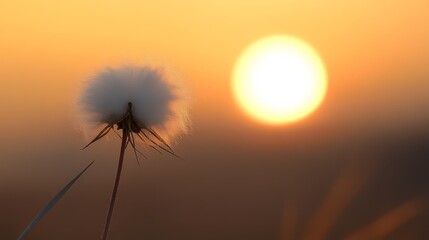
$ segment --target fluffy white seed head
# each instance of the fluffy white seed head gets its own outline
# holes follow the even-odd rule
[[[145,66],[141,67],[133,66],[127,66],[119,68],[107,68],[96,74],[88,81],[78,101],[79,109],[85,121],[91,125],[96,125],[114,123],[121,119],[126,114],[128,107],[128,103],[131,102],[134,119],[139,125],[153,128],[165,139],[170,140],[186,132],[188,128],[187,103],[185,94],[179,82],[174,82],[172,77],[167,77],[161,69]]]

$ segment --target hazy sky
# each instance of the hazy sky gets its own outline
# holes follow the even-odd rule
[[[221,0],[211,1],[162,0],[158,1],[0,1],[0,107],[3,111],[0,122],[0,238],[15,239],[45,203],[75,174],[94,158],[97,162],[29,236],[29,239],[94,239],[101,235],[115,171],[120,142],[113,135],[84,151],[79,150],[86,142],[76,123],[74,102],[84,79],[104,67],[131,63],[161,65],[174,69],[188,84],[192,98],[192,131],[175,147],[186,162],[154,153],[139,166],[129,151],[111,229],[111,239],[288,239],[288,235],[295,231],[297,240],[312,232],[328,239],[346,238],[407,201],[419,211],[415,217],[409,209],[410,220],[389,233],[386,239],[429,239],[429,213],[412,200],[429,194],[428,164],[429,152],[429,34],[428,1],[276,1],[272,0],[232,1]],[[307,118],[295,124],[276,127],[264,125],[249,118],[236,104],[230,86],[232,70],[239,55],[252,42],[272,34],[294,35],[311,44],[320,54],[327,68],[329,83],[326,99],[317,111]],[[321,234],[309,224],[332,189],[338,189],[336,182],[345,182],[346,189],[357,189],[350,193],[338,194],[338,199],[350,199],[337,216],[326,216],[321,219],[337,219],[327,234]]]

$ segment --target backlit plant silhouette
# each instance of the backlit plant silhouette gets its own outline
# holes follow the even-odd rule
[[[141,140],[143,144],[159,152],[164,152],[178,157],[173,151],[169,143],[174,138],[182,134],[186,133],[188,124],[187,111],[187,106],[183,92],[179,85],[166,76],[162,70],[146,66],[142,67],[127,66],[120,68],[108,68],[95,75],[88,83],[79,101],[81,112],[87,122],[93,125],[102,125],[102,129],[93,140],[88,143],[85,148],[107,135],[111,130],[115,131],[115,128],[122,131],[121,138],[121,145],[117,171],[113,190],[103,235],[103,239],[107,239],[109,229],[120,179],[126,146],[131,145],[137,159],[137,153],[143,154],[137,148],[137,140]]]

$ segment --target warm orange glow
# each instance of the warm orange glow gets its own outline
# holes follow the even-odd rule
[[[299,120],[307,116],[319,106],[325,96],[327,85],[327,81],[326,72],[322,61],[316,52],[308,45],[302,41],[295,38],[282,36],[273,36],[261,40],[250,46],[241,56],[236,65],[233,80],[233,89],[240,105],[251,116],[261,121],[273,124],[278,124],[292,122]]]

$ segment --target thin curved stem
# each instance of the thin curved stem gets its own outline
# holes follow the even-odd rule
[[[122,133],[122,140],[120,153],[117,171],[113,190],[112,194],[106,222],[103,235],[102,238],[103,240],[107,240],[109,228],[111,220],[115,202],[118,189],[119,185],[120,178],[122,170],[123,163],[125,151],[127,143],[128,134],[127,129],[128,128],[124,127]]]

